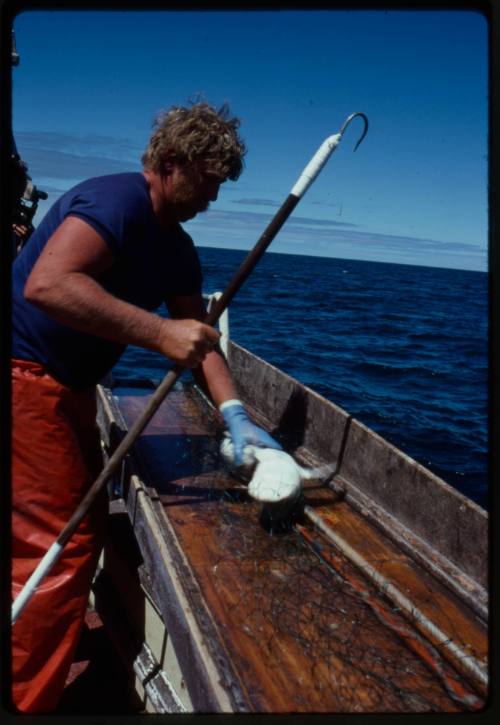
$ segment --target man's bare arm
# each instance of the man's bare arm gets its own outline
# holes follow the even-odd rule
[[[227,400],[239,398],[228,366],[220,350],[216,349],[207,354],[200,366],[193,369],[193,374],[198,384],[209,394],[215,405],[219,405]],[[203,320],[205,316],[205,308],[201,295],[194,295],[169,298],[166,302],[171,317],[178,319],[185,317]]]
[[[49,240],[34,266],[25,286],[24,295],[27,301],[38,307],[55,319],[78,330],[124,344],[134,344],[163,354],[176,362],[189,367],[199,364],[219,338],[219,334],[212,328],[194,319],[168,320],[126,302],[108,293],[98,282],[99,276],[113,264],[113,256],[107,244],[93,228],[78,217],[68,217],[58,228]]]
[[[197,381],[210,396],[220,411],[232,440],[234,448],[234,461],[237,466],[243,464],[243,454],[247,445],[281,450],[281,445],[264,430],[250,420],[243,404],[238,398],[237,392],[228,367],[223,356],[220,351],[215,350],[208,354],[200,365],[192,370]],[[178,297],[166,301],[171,315],[181,317],[185,315],[204,319],[205,313],[203,301],[200,295],[196,295],[189,297]]]

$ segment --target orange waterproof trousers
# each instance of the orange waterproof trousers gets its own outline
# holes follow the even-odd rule
[[[99,472],[102,464],[96,421],[95,392],[77,393],[59,384],[39,364],[16,360],[12,364],[12,533],[12,594],[14,599],[68,521]],[[106,493],[104,489],[64,549],[62,556],[39,586],[12,628],[12,701],[18,711],[29,713],[49,712],[57,707],[81,632],[92,579],[102,544],[106,512]]]

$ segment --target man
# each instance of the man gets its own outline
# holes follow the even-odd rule
[[[101,464],[95,418],[95,384],[112,368],[126,345],[133,344],[158,352],[193,371],[221,411],[232,436],[239,460],[246,443],[278,448],[278,443],[249,420],[236,393],[227,364],[217,348],[219,333],[202,322],[205,312],[201,294],[202,273],[192,240],[180,226],[216,200],[221,182],[239,177],[245,148],[237,132],[239,120],[230,117],[227,106],[217,111],[203,102],[187,108],[174,107],[159,118],[143,158],[144,172],[119,174],[91,179],[74,187],[53,205],[13,265],[13,597],[17,595],[98,474]],[[94,506],[65,549],[63,555],[13,627],[13,702],[23,712],[48,712],[57,706],[82,626],[90,585],[101,546],[106,509],[104,495]],[[152,312],[165,300],[171,319],[164,319]]]

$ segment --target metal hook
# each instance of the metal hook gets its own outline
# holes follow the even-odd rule
[[[365,126],[363,132],[361,136],[354,147],[354,152],[356,150],[366,135],[368,130],[368,120],[365,114],[360,112],[355,112],[348,117],[340,130],[340,136],[342,136],[345,130],[350,123],[354,117],[358,116],[363,118]]]

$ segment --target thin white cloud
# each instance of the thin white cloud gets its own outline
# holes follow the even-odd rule
[[[80,179],[81,180],[95,176],[137,170],[130,161],[91,155],[81,156],[63,151],[39,149],[21,148],[20,153],[22,158],[28,165],[29,174],[35,182],[37,176],[54,180]]]
[[[205,219],[215,224],[231,222],[248,226],[261,226],[262,228],[270,222],[274,214],[254,211],[221,210],[214,208],[210,208],[206,213],[198,217],[199,220]],[[335,227],[349,227],[354,228],[359,226],[353,223],[332,220],[318,219],[310,217],[297,216],[294,213],[287,224],[288,228],[291,222],[295,225],[303,226],[322,227],[330,228]]]
[[[277,202],[268,199],[252,198],[243,198],[241,199],[231,200],[232,203],[244,205],[259,206],[270,206],[276,208],[280,206]]]
[[[141,155],[142,149],[128,138],[119,138],[98,134],[76,134],[48,131],[21,131],[15,133],[16,141],[18,146],[36,149],[63,151],[80,156],[89,154],[107,158],[124,159],[136,159]]]
[[[50,179],[53,187],[64,190],[70,187],[67,181],[81,180],[94,176],[140,169],[140,150],[127,139],[119,139],[98,135],[77,136],[56,132],[34,131],[32,132],[20,132],[15,134],[18,151],[23,159],[28,165],[28,171],[34,182],[38,186],[38,179]]]
[[[327,220],[320,220],[298,217],[292,215],[280,231],[279,236],[274,245],[285,251],[285,249],[320,253],[326,256],[335,256],[340,247],[346,254],[350,249],[357,256],[362,252],[372,255],[391,252],[395,259],[410,256],[415,259],[429,262],[436,256],[448,257],[451,263],[456,256],[463,258],[468,257],[474,266],[485,261],[485,250],[476,244],[420,238],[406,235],[385,234],[355,229],[356,225]],[[270,221],[272,215],[258,212],[244,211],[221,211],[211,209],[188,224],[188,231],[193,230],[193,236],[197,239],[217,240],[217,245],[249,249],[255,243]]]
[[[449,260],[452,267],[457,260],[462,260],[465,267],[485,268],[487,252],[477,244],[435,240],[395,234],[385,234],[361,230],[357,224],[329,219],[318,219],[292,214],[273,245],[279,251],[320,254],[324,256],[347,256],[351,253],[357,259],[364,255],[379,259],[391,254],[392,261],[406,261],[411,259],[411,263],[427,263],[437,258],[442,261],[441,267]],[[16,142],[22,158],[27,162],[32,179],[37,186],[50,194],[49,200],[40,204],[38,220],[58,197],[77,182],[93,176],[140,170],[140,158],[142,150],[125,138],[116,138],[95,134],[80,136],[55,132],[33,131],[16,133]],[[248,249],[253,246],[273,217],[273,213],[248,210],[231,210],[211,209],[186,225],[189,231],[193,230],[196,243],[206,245]],[[280,205],[270,199],[245,197],[233,201],[243,206],[267,206],[275,208]]]

